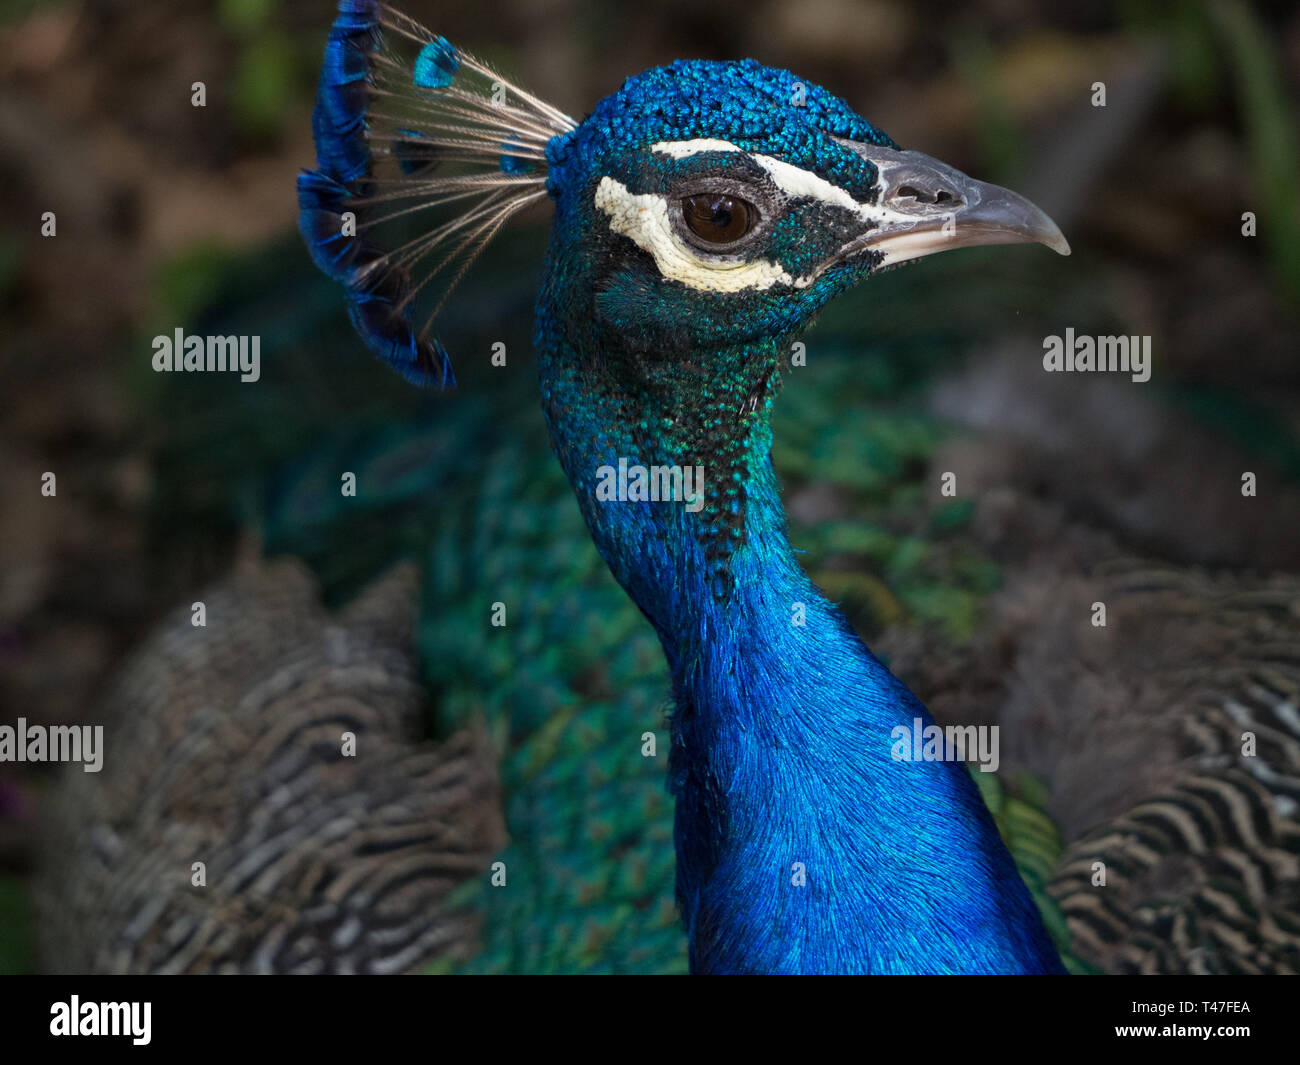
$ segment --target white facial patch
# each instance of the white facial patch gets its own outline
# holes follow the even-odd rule
[[[695,289],[719,292],[737,292],[749,290],[765,290],[778,283],[797,286],[799,282],[777,263],[767,260],[754,260],[746,262],[712,261],[700,257],[679,238],[671,223],[666,198],[657,194],[633,194],[622,183],[605,175],[598,184],[594,200],[595,207],[609,217],[611,230],[627,237],[652,256],[661,274]]]

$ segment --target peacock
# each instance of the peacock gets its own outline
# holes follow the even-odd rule
[[[381,3],[344,0],[330,38],[315,118],[318,166],[300,178],[301,225],[317,265],[344,288],[349,319],[370,349],[408,381],[445,388],[454,382],[450,355],[430,326],[473,259],[513,215],[549,198],[555,209],[534,320],[545,427],[527,418],[528,388],[495,380],[468,396],[431,398],[407,417],[336,432],[239,492],[269,551],[298,554],[343,598],[371,579],[359,557],[423,556],[423,601],[413,649],[385,660],[409,678],[415,661],[434,700],[451,779],[477,781],[434,810],[441,827],[415,837],[436,848],[465,816],[458,889],[437,861],[427,923],[411,925],[407,966],[463,971],[982,972],[1295,970],[1300,957],[1295,785],[1300,756],[1292,583],[1227,588],[1202,575],[1119,568],[1106,578],[1114,615],[1199,629],[1246,617],[1240,668],[1216,672],[1170,649],[1162,666],[1180,695],[1136,730],[1124,716],[1043,721],[1036,661],[1097,654],[1065,603],[1018,602],[1010,586],[985,624],[1018,641],[1000,717],[1042,779],[1087,793],[1076,765],[1105,738],[1179,739],[1155,782],[1123,773],[1070,824],[1064,854],[1039,783],[972,772],[942,749],[934,759],[899,760],[896,728],[928,728],[935,720],[812,583],[791,548],[771,456],[796,439],[784,469],[814,465],[821,423],[855,387],[852,364],[824,367],[817,388],[795,376],[796,339],[833,297],[902,263],[961,245],[1036,241],[1067,253],[1061,232],[1028,201],[898,146],[824,90],[756,63],[681,62],[631,79],[578,124]],[[345,878],[351,859],[344,839],[321,875],[226,883],[248,914],[287,913],[274,941],[301,943],[297,955],[227,943],[226,966],[344,967],[300,929],[318,893]],[[912,505],[886,488],[894,455],[924,462],[935,446],[924,425],[880,418],[836,476],[877,493],[853,517],[876,520]],[[106,923],[140,968],[173,966],[201,917],[176,918],[159,937],[157,909],[140,900]],[[850,552],[908,554],[915,540],[799,516],[793,522],[814,561]],[[704,470],[699,497],[608,499],[608,472],[621,467]],[[422,786],[428,775],[392,778],[389,761],[360,758],[342,785],[360,799]],[[991,592],[986,572],[968,557],[943,572],[946,591]],[[884,594],[832,567],[817,574],[841,599]],[[453,214],[404,243],[382,237],[427,210]],[[83,826],[61,852],[84,862],[103,826]],[[1113,681],[1141,692],[1146,663],[1119,659]],[[157,706],[137,727],[170,712],[169,733],[185,732],[196,710]],[[509,845],[503,852],[490,812],[499,771]],[[348,467],[367,489],[350,501],[328,487]],[[170,783],[162,824],[194,817]],[[364,591],[349,626],[374,624],[376,593]],[[1240,754],[1240,730],[1262,738],[1256,761]],[[358,700],[375,706],[397,696],[367,685]],[[501,629],[480,622],[492,605],[511,612]],[[176,862],[185,848],[171,838],[150,844]],[[268,801],[255,793],[231,800],[235,814]],[[1097,863],[1111,869],[1111,889],[1096,886]],[[141,657],[156,662],[168,630]],[[667,720],[667,758],[653,743]],[[1081,575],[1076,599],[1099,594]]]
[[[446,271],[452,281],[511,215],[549,195],[556,212],[538,300],[534,338],[547,431],[601,558],[655,629],[669,666],[673,701],[669,781],[675,801],[676,892],[693,972],[1058,972],[1063,965],[968,770],[947,752],[918,761],[899,759],[899,733],[936,731],[926,708],[876,660],[800,569],[787,539],[772,461],[770,415],[786,349],[809,318],[830,298],[875,271],[951,247],[1032,241],[1069,253],[1059,229],[1029,201],[897,145],[824,90],[755,63],[680,62],[630,79],[580,124],[515,87],[493,102],[503,83],[483,64],[384,5],[346,2],[333,29],[314,123],[319,167],[300,178],[301,226],[319,265],[344,285],[354,326],[375,353],[412,381],[444,387],[453,380],[449,353],[430,332],[442,295],[421,324],[413,312],[420,291]],[[377,233],[397,216],[455,201],[456,217],[388,250]],[[665,499],[609,486],[609,470],[696,471],[696,488],[666,485]],[[404,41],[415,55],[409,66],[398,57]]]

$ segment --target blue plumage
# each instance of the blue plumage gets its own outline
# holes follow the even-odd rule
[[[348,193],[346,187],[324,170],[302,173],[298,179],[299,226],[314,261],[319,269],[336,281],[345,282],[355,267],[357,256],[362,250],[362,243],[342,234],[341,216],[346,207]]]
[[[366,115],[369,99],[367,88],[370,69],[370,56],[378,41],[377,4],[342,0],[339,15],[332,29],[324,60],[313,117],[313,128],[321,170],[345,185],[362,178],[368,172],[370,153],[366,138]]]
[[[676,799],[677,894],[696,972],[1058,972],[1062,964],[966,767],[951,758],[900,762],[893,751],[895,728],[933,721],[913,695],[876,660],[800,569],[789,544],[771,457],[770,413],[793,339],[826,301],[881,268],[966,244],[1038,241],[1068,251],[1052,223],[1028,202],[897,145],[826,90],[756,63],[679,62],[630,79],[579,125],[514,86],[504,108],[462,87],[462,78],[492,76],[482,64],[382,5],[345,3],[330,39],[316,122],[319,170],[300,179],[301,226],[319,266],[346,286],[354,323],[373,351],[415,380],[450,370],[445,354],[411,319],[413,299],[427,281],[419,259],[452,243],[467,263],[514,211],[549,194],[556,210],[535,320],[542,400],[554,447],[602,558],[658,632],[672,674],[674,703],[670,787]],[[456,202],[452,220],[396,247],[367,240],[356,251],[330,230],[344,210],[404,200],[403,214]],[[618,466],[702,471],[705,487],[699,500],[610,499],[599,490],[605,470]],[[401,66],[388,51],[387,33],[418,48]],[[448,160],[470,168],[450,177],[423,178]],[[398,177],[378,175],[386,158]]]
[[[441,89],[451,85],[459,68],[460,64],[455,50],[445,38],[436,37],[422,47],[416,58],[413,74],[414,85],[424,88]]]

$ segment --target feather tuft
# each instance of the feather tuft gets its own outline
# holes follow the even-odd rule
[[[475,258],[513,215],[546,197],[546,147],[552,138],[575,128],[574,120],[506,80],[486,65],[400,12],[374,0],[342,0],[326,48],[313,122],[318,165],[298,177],[299,226],[317,267],[346,288],[351,322],[372,352],[413,383],[444,388],[455,384],[449,354],[431,332],[433,321]]]

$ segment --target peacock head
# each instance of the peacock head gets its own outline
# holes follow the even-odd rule
[[[471,261],[513,214],[549,195],[556,203],[543,314],[596,326],[600,343],[654,353],[657,359],[781,338],[799,329],[825,301],[870,273],[936,252],[976,244],[1040,242],[1068,254],[1063,235],[1045,214],[1014,192],[979,182],[921,153],[904,151],[827,90],[756,62],[679,62],[632,77],[580,124],[506,80],[478,60],[379,0],[341,0],[326,52],[313,122],[318,166],[299,177],[300,225],[319,266],[346,287],[353,323],[374,352],[418,384],[451,384],[450,358],[431,332],[432,322]]]
[[[975,180],[929,156],[902,149],[833,94],[788,72],[746,62],[681,61],[637,75],[601,102],[581,126],[553,138],[547,146],[548,187],[558,206],[551,256],[592,297],[590,311],[616,335],[661,358],[779,338],[799,330],[828,299],[875,271],[953,248],[982,244],[1040,242],[1066,255],[1069,249],[1060,231],[1042,211],[1014,192]]]

